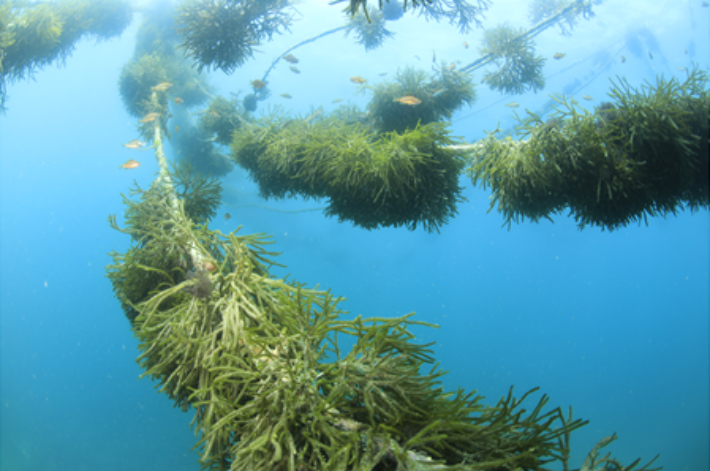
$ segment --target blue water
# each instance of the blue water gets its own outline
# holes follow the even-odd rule
[[[593,229],[580,230],[562,214],[552,222],[516,224],[508,232],[499,213],[487,213],[489,193],[463,180],[468,200],[440,234],[394,229],[367,231],[325,217],[319,212],[282,213],[253,205],[282,209],[318,208],[319,201],[260,201],[255,185],[237,168],[223,179],[225,204],[212,226],[227,232],[242,224],[242,233],[263,232],[272,235],[285,268],[275,271],[348,298],[341,306],[355,316],[397,316],[416,310],[418,319],[438,324],[440,329],[416,329],[419,341],[436,341],[435,357],[448,372],[445,387],[476,389],[494,403],[514,385],[518,394],[538,385],[551,399],[550,405],[573,406],[575,415],[591,422],[572,436],[572,468],[579,467],[587,453],[599,439],[616,432],[620,438],[608,450],[625,463],[661,454],[658,463],[667,470],[708,471],[709,218],[706,210],[650,220],[648,227],[633,225],[611,233]],[[136,341],[104,274],[111,250],[125,251],[130,240],[107,225],[107,216],[124,212],[121,197],[135,180],[148,187],[158,167],[149,152],[134,154],[121,145],[137,137],[134,120],[125,111],[116,86],[121,68],[132,56],[138,17],[120,38],[107,42],[81,41],[64,67],[48,66],[32,79],[9,85],[8,111],[0,117],[0,367],[0,467],[3,471],[104,470],[199,470],[190,413],[182,413],[146,379],[139,380]],[[545,91],[507,98],[480,86],[476,105],[455,114],[452,133],[473,142],[498,125],[511,126],[513,111],[504,104],[513,100],[533,110],[577,78],[591,83],[578,92],[602,101],[612,77],[623,76],[636,86],[661,74],[681,77],[692,60],[708,70],[708,12],[699,1],[647,1],[608,0],[596,7],[597,18],[581,22],[569,39],[552,29],[537,37],[538,53],[548,56]],[[475,61],[481,30],[462,36],[446,25],[408,16],[388,26],[397,36],[369,54],[339,33],[296,50],[302,75],[295,75],[283,64],[271,74],[272,97],[259,105],[277,104],[302,115],[321,105],[330,110],[336,97],[364,107],[369,95],[357,95],[348,78],[356,74],[376,80],[409,64],[429,71],[433,50],[441,60]],[[277,55],[299,41],[343,23],[338,10],[322,1],[297,4],[299,21],[287,33],[260,47],[261,52],[231,76],[213,73],[210,80],[221,93],[248,91],[249,81],[260,77]],[[526,3],[495,0],[486,24],[525,25]],[[632,52],[628,34],[643,27],[658,40],[653,58]],[[131,172],[117,169],[130,157],[143,164]],[[562,61],[550,59],[558,51],[568,54]],[[277,96],[285,91],[294,96],[289,102]],[[683,50],[694,42],[694,58]],[[233,217],[228,223],[220,216],[227,210]]]

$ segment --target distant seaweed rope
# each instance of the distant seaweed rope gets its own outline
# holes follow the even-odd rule
[[[344,26],[338,27],[334,29],[329,30],[318,35],[304,40],[291,47],[285,51],[274,60],[269,67],[262,78],[262,81],[265,82],[270,72],[274,69],[278,62],[292,51],[304,45],[315,41],[321,38],[326,36],[346,29],[350,26],[345,25]]]
[[[511,43],[523,39],[535,37],[543,31],[550,27],[555,25],[562,17],[573,10],[585,5],[586,1],[578,1],[572,3],[549,18],[540,22],[527,31],[515,37],[510,40]],[[461,68],[460,71],[463,72],[470,73],[486,65],[496,58],[496,53],[490,53],[485,55],[473,62]]]
[[[625,46],[624,45],[618,46],[620,41],[613,43],[619,47],[615,53],[610,55],[604,63],[596,68],[593,73],[572,91],[567,95],[573,95],[580,92],[598,78],[598,77],[606,68],[613,61],[618,57]],[[459,122],[469,118],[497,105],[504,101],[509,100],[505,95],[483,107],[475,110],[465,115],[452,120],[451,123]],[[548,76],[550,78],[563,74],[575,67],[595,57],[597,53],[593,53],[586,57],[578,60],[557,72]],[[504,135],[508,135],[509,133],[504,132]],[[545,113],[537,112],[541,115]]]
[[[585,5],[586,0],[582,0],[573,3],[562,9],[557,13],[549,18],[540,22],[527,31],[513,38],[511,42],[517,41],[521,39],[535,37],[543,31],[556,24],[564,16],[575,9]],[[268,76],[278,63],[282,59],[291,52],[304,45],[315,41],[326,36],[349,28],[349,24],[340,27],[326,31],[320,34],[302,41],[292,46],[280,54],[271,64],[263,76],[261,81],[266,82]],[[458,70],[464,73],[470,73],[492,62],[496,57],[493,53],[489,53],[467,65]],[[466,118],[482,110],[477,111],[460,119]],[[492,106],[496,103],[489,105]]]

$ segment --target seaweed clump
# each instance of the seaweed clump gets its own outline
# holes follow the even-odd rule
[[[384,13],[378,10],[375,10],[366,15],[365,13],[358,13],[351,16],[346,31],[346,36],[353,32],[357,42],[365,47],[366,51],[370,51],[379,47],[383,44],[384,40],[395,35],[385,28],[385,23]]]
[[[209,87],[205,75],[193,70],[188,61],[184,59],[176,48],[179,39],[175,32],[172,24],[174,11],[169,8],[147,10],[138,31],[136,45],[133,57],[123,66],[119,81],[119,88],[122,100],[129,114],[135,117],[144,117],[152,108],[151,97],[155,87],[164,82],[171,84],[170,89],[159,91],[158,98],[161,105],[166,109],[169,98],[179,97],[185,107],[193,107],[204,103],[209,97]]]
[[[247,170],[258,184],[262,196],[280,198],[299,195],[308,198],[330,198],[326,213],[368,229],[405,226],[412,230],[420,225],[430,231],[438,230],[456,211],[457,203],[462,200],[458,177],[465,164],[461,154],[443,147],[453,142],[443,123],[432,123],[399,133],[376,133],[369,127],[358,122],[359,114],[352,111],[314,120],[288,119],[275,115],[265,117],[249,126],[243,126],[234,135],[232,146],[232,159]]]
[[[396,132],[401,133],[408,129],[413,129],[417,126],[450,119],[455,111],[465,104],[472,105],[476,99],[475,89],[469,76],[442,64],[436,70],[433,76],[429,79],[426,73],[409,67],[398,72],[394,81],[372,86],[373,95],[367,107],[374,126],[381,132]],[[412,96],[422,103],[411,105],[396,101],[406,96]]]
[[[32,77],[34,72],[54,62],[63,63],[71,54],[77,41],[84,37],[93,37],[99,40],[107,40],[120,34],[131,22],[133,11],[129,3],[122,0],[82,0],[70,2],[1,2],[0,7],[0,110],[4,110],[7,82]]]
[[[121,284],[121,291],[116,293],[128,318],[132,323],[138,314],[136,306],[153,292],[164,287],[166,273],[171,282],[186,280],[188,268],[201,269],[201,265],[194,266],[187,247],[169,243],[169,239],[174,232],[156,233],[151,229],[160,222],[163,211],[162,203],[168,196],[163,187],[154,184],[146,191],[137,186],[122,198],[127,206],[125,214],[131,225],[130,234],[136,246],[120,257],[124,264],[113,283]],[[170,174],[173,187],[170,197],[179,201],[186,218],[204,224],[216,214],[216,208],[220,201],[221,188],[218,182],[193,172],[189,166],[183,163],[178,163]],[[152,244],[160,244],[167,247],[162,252],[144,249]],[[208,245],[205,249],[212,252],[214,256],[218,255],[214,248]],[[115,217],[111,217],[110,222],[113,227],[118,229]],[[120,256],[113,252],[114,257]],[[133,201],[137,197],[139,201]]]
[[[291,18],[284,10],[290,3],[286,0],[262,0],[258,1],[240,0],[190,0],[179,7],[176,23],[179,34],[183,37],[182,48],[186,50],[186,55],[194,60],[198,71],[214,68],[230,74],[253,55],[253,48],[265,37],[271,38],[274,34],[288,28]]]
[[[217,96],[212,98],[207,108],[201,112],[199,120],[199,126],[205,133],[214,137],[215,141],[224,146],[229,146],[234,132],[246,118],[246,114],[238,97],[234,97],[230,100],[221,96]]]
[[[374,91],[367,114],[353,107],[341,107],[329,116],[323,116],[319,110],[307,119],[296,119],[280,116],[276,113],[235,129],[232,142],[232,159],[247,170],[258,184],[262,197],[282,197],[330,198],[326,213],[368,229],[405,226],[412,230],[420,226],[429,231],[436,231],[457,213],[457,204],[463,200],[458,179],[464,164],[461,151],[444,148],[454,142],[441,119],[450,118],[454,111],[465,103],[472,103],[476,97],[470,79],[464,75],[442,67],[428,82],[423,72],[407,69],[398,74],[394,83],[371,87]],[[420,101],[414,105],[401,103],[403,97]]]
[[[704,71],[694,68],[685,81],[658,79],[655,86],[648,83],[637,89],[622,79],[613,85],[609,96],[613,99],[590,113],[564,97],[556,98],[559,105],[551,118],[545,121],[533,114],[522,122],[522,134],[527,140],[514,141],[510,138],[500,141],[490,136],[475,147],[473,161],[467,172],[475,183],[491,187],[493,192],[491,208],[496,207],[503,213],[507,224],[526,218],[537,221],[568,208],[581,228],[592,226],[613,230],[635,221],[647,220],[648,216],[673,214],[686,207],[692,210],[708,207],[708,123],[710,119],[710,103],[707,88],[708,77]]]
[[[482,26],[483,13],[492,5],[491,0],[476,0],[470,3],[465,0],[406,0],[402,6],[395,0],[378,0],[378,6],[380,10],[386,9],[389,18],[399,19],[393,10],[398,9],[402,12],[410,8],[418,12],[428,20],[448,20],[450,24],[456,25],[462,34],[468,33],[473,25]],[[357,15],[361,8],[367,20],[370,20],[370,12],[368,12],[368,0],[335,0],[329,4],[348,3],[345,12],[352,16]]]
[[[555,21],[558,25],[560,29],[560,33],[565,36],[570,36],[572,31],[576,26],[580,15],[588,16],[592,14],[590,5],[582,5],[586,2],[578,2],[575,0],[534,0],[529,6],[528,16],[533,25],[550,19],[561,13],[559,19]],[[579,4],[574,8],[569,8],[575,4]]]
[[[490,56],[490,60],[498,66],[497,70],[485,73],[482,82],[487,84],[492,89],[508,94],[522,94],[529,90],[537,92],[545,87],[545,80],[542,71],[545,59],[539,55],[535,55],[534,44],[530,36],[521,29],[517,29],[507,25],[503,25],[486,31],[480,51],[483,56]]]
[[[568,434],[586,423],[547,405],[549,399],[544,394],[528,412],[522,406],[533,390],[516,399],[511,391],[493,406],[483,405],[481,396],[461,390],[447,393],[440,384],[444,373],[434,362],[430,344],[415,344],[411,327],[424,324],[407,317],[342,320],[337,297],[268,275],[275,255],[265,250],[266,238],[222,233],[194,223],[186,215],[183,203],[172,196],[168,175],[162,175],[149,191],[134,191],[140,201],[127,200],[126,227],[120,230],[132,236],[133,245],[126,254],[112,253],[114,262],[106,270],[139,342],[141,367],[183,411],[193,409],[201,463],[205,469],[234,470],[274,469],[294,471],[305,469],[399,470],[404,469],[500,470],[513,469],[542,470],[545,463],[569,455]],[[344,340],[353,346],[349,353],[339,349]]]

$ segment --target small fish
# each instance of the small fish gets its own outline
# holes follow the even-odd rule
[[[290,94],[286,93],[282,93],[280,96],[287,99],[291,99],[293,97]]]
[[[383,72],[378,74],[380,76],[386,76],[387,74],[387,72]]]
[[[288,54],[282,58],[284,59],[284,60],[292,64],[295,64],[299,62],[299,59],[292,55],[293,54]]]
[[[160,117],[160,113],[155,112],[151,112],[139,121],[141,123],[148,123],[154,121],[158,118]]]
[[[421,59],[418,55],[414,55],[414,56],[417,60],[421,60]]]
[[[350,81],[357,84],[362,84],[366,83],[366,80],[363,78],[359,76],[355,76],[350,78]]]
[[[442,88],[434,92],[431,96],[433,98],[435,98],[441,95],[445,90],[446,89]]]
[[[505,105],[506,106],[512,108],[518,108],[520,105],[516,102],[510,102]]]
[[[293,72],[297,74],[299,74],[302,72],[295,66],[290,66],[289,69]]]
[[[413,106],[417,105],[421,103],[421,100],[416,97],[409,95],[407,95],[393,100],[400,103],[408,105]]]
[[[585,100],[589,101],[593,101],[593,98],[591,96],[587,95],[583,95],[582,98]]]
[[[209,261],[202,263],[202,268],[210,272],[214,271],[217,268],[215,264]]]
[[[679,72],[680,71],[684,71],[686,70],[685,67],[678,67]]]
[[[703,1],[702,3],[702,7],[708,7],[710,4],[708,1]]]
[[[224,217],[225,221],[229,221],[227,220],[231,219],[231,217],[230,213],[225,213]]]
[[[436,63],[436,54],[437,53],[433,52],[432,62],[435,63]]]
[[[342,99],[336,99],[331,102],[333,103],[339,103],[343,101]]]
[[[554,54],[553,57],[555,60],[559,60],[565,57],[566,55],[567,54],[563,53],[558,52]]]
[[[209,115],[214,118],[217,119],[221,116],[216,112],[214,111],[210,111]]]
[[[175,131],[176,133],[179,132],[179,127],[177,124],[175,127]]]
[[[456,66],[456,63],[454,62],[452,62],[449,66],[447,70],[450,71],[451,71],[455,70]]]
[[[469,48],[469,44],[466,42],[463,43],[464,48],[468,49]]]
[[[621,63],[625,63],[626,61],[625,55],[624,57],[622,54],[621,59]]]
[[[119,168],[128,169],[134,169],[140,166],[140,163],[132,159],[130,159],[120,166]]]
[[[124,147],[131,149],[138,149],[143,147],[147,144],[145,142],[138,140],[133,140],[123,145],[125,146]]]
[[[182,104],[184,101],[183,99],[179,97],[175,97],[174,100],[175,104],[178,105]]]
[[[685,49],[684,52],[686,54],[688,54],[688,49]]]
[[[174,84],[167,82],[163,82],[151,88],[153,89],[151,90],[158,91],[165,91],[174,86],[172,85]]]
[[[654,57],[651,51],[649,51],[649,56],[652,61],[654,58]]]
[[[261,80],[256,79],[256,80],[251,81],[250,83],[255,90],[259,90],[265,87],[266,85],[266,83]]]

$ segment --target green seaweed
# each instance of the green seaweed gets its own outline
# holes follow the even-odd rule
[[[600,458],[599,455],[600,450],[618,438],[615,433],[612,435],[604,438],[597,443],[590,452],[581,467],[580,471],[606,471],[610,470],[617,471],[660,471],[662,467],[654,468],[649,467],[657,460],[658,455],[645,465],[639,468],[635,468],[641,461],[640,457],[628,466],[624,466],[617,460],[613,458],[608,454]]]
[[[84,37],[91,37],[101,40],[109,39],[121,33],[128,25],[132,18],[133,10],[128,2],[120,0],[76,0],[68,2],[32,2],[24,1],[2,2],[0,6],[0,110],[4,110],[7,83],[32,77],[35,72],[52,63],[62,64],[71,54],[78,40]]]
[[[459,72],[444,64],[435,67],[435,73],[430,77],[423,71],[408,67],[398,72],[394,80],[367,87],[374,93],[367,107],[373,124],[379,132],[395,132],[402,133],[417,126],[451,119],[455,111],[466,105],[473,105],[476,99],[475,89],[469,76]],[[395,101],[405,96],[413,96],[422,102],[414,106]]]
[[[308,198],[330,198],[326,213],[368,229],[405,226],[413,230],[419,225],[430,231],[437,230],[455,214],[457,203],[462,200],[458,178],[464,163],[459,153],[443,148],[452,142],[443,123],[432,123],[409,130],[401,134],[395,132],[380,134],[357,121],[358,114],[353,111],[332,116],[318,116],[318,120],[288,119],[277,114],[265,117],[249,126],[242,126],[234,135],[232,146],[232,159],[247,170],[258,185],[262,196],[281,198],[299,195]]]
[[[563,415],[559,408],[549,409],[544,395],[529,412],[522,407],[533,390],[516,399],[511,392],[491,407],[482,404],[482,397],[462,390],[447,393],[440,384],[444,373],[434,362],[430,344],[415,344],[411,327],[429,325],[404,317],[343,320],[336,296],[268,275],[268,268],[275,264],[274,255],[264,248],[268,241],[262,236],[227,235],[190,222],[183,201],[172,201],[166,186],[156,184],[147,191],[133,190],[139,201],[128,200],[124,232],[131,235],[135,244],[126,254],[112,253],[114,261],[106,270],[140,343],[139,363],[182,410],[194,409],[200,461],[205,469],[234,470],[273,469],[291,470],[312,469],[392,470],[403,469],[500,470],[518,468],[541,470],[544,464],[568,453],[563,437],[586,423]],[[346,354],[338,346],[345,343],[354,345]]]
[[[525,35],[524,29],[517,29],[507,25],[503,25],[496,28],[486,30],[480,52],[484,56],[490,56],[492,61],[498,66],[497,70],[484,73],[482,81],[493,89],[508,94],[521,94],[529,90],[536,92],[544,88],[545,80],[542,71],[545,59],[535,54],[533,41],[530,37]]]
[[[529,18],[532,23],[536,24],[552,18],[561,13],[559,20],[556,21],[560,29],[560,33],[565,36],[570,36],[577,24],[578,18],[581,15],[587,17],[591,14],[591,5],[586,5],[580,7],[581,2],[574,0],[534,0],[529,7]]]
[[[173,85],[170,89],[160,93],[159,100],[166,108],[169,98],[180,97],[183,101],[185,107],[197,106],[205,102],[209,97],[207,84],[205,76],[192,70],[188,62],[172,53],[168,54],[153,53],[134,56],[122,69],[119,81],[119,88],[123,102],[129,114],[135,117],[144,117],[148,111],[152,88],[163,82],[168,82]]]
[[[437,21],[448,20],[450,24],[456,25],[462,34],[469,33],[472,25],[482,26],[483,13],[492,5],[491,0],[476,0],[475,5],[463,0],[404,0],[402,7],[405,12],[409,7],[425,17],[427,21],[432,20]],[[368,0],[334,0],[329,4],[348,3],[344,11],[351,16],[357,15],[361,9],[365,17],[369,22],[371,13],[368,9]],[[385,2],[393,2],[397,0],[378,0],[378,7],[381,11]]]
[[[613,82],[609,95],[612,101],[601,105],[592,113],[580,108],[576,102],[563,96],[555,98],[558,104],[552,117],[545,121],[532,113],[520,123],[523,140],[497,140],[491,135],[474,148],[472,161],[467,171],[473,182],[493,189],[491,209],[495,207],[502,212],[508,225],[526,218],[536,221],[547,218],[568,208],[581,227],[596,226],[610,230],[653,216],[673,214],[686,207],[692,210],[708,206],[708,136],[709,103],[706,72],[694,68],[685,81],[658,79],[656,86],[648,83],[637,89],[623,79]]]
[[[254,48],[265,38],[269,38],[287,28],[291,20],[290,16],[283,10],[290,5],[287,0],[261,0],[257,2],[244,0],[189,0],[179,6],[176,21],[176,27],[183,40],[181,46],[185,51],[187,57],[193,59],[198,71],[204,69],[219,69],[227,73],[231,73],[253,55]]]
[[[346,36],[352,33],[356,38],[356,42],[364,46],[367,52],[381,46],[386,38],[394,37],[394,34],[385,28],[385,23],[384,14],[380,11],[376,10],[368,13],[357,13],[351,16],[345,32]]]
[[[206,109],[202,111],[199,120],[199,126],[204,133],[210,136],[214,136],[215,141],[224,146],[229,146],[231,142],[233,133],[237,130],[243,121],[247,118],[246,113],[241,104],[241,100],[236,96],[229,100],[221,96],[217,96],[212,98]]]

